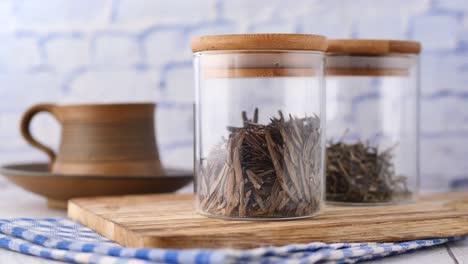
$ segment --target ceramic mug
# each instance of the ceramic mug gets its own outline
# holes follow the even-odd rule
[[[154,118],[155,104],[144,104],[93,104],[71,105],[41,104],[34,105],[24,113],[21,122],[21,132],[24,138],[33,146],[46,153],[50,159],[50,172],[60,174],[90,175],[129,176],[163,176],[163,169],[159,158],[154,129]],[[53,115],[61,125],[61,139],[59,149],[57,153],[37,140],[31,135],[30,128],[31,121],[38,112],[47,112]]]

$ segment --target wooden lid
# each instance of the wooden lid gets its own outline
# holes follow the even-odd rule
[[[362,54],[365,55],[375,55],[396,53],[409,54],[419,54],[421,51],[421,43],[414,41],[388,40],[353,39],[335,39],[331,40],[328,40],[328,47],[327,52],[332,53]]]
[[[192,52],[222,50],[299,50],[322,51],[326,51],[327,47],[327,42],[325,36],[306,34],[237,34],[233,35],[218,35],[202,36],[192,40]]]

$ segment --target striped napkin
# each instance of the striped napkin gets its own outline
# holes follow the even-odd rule
[[[308,244],[298,244],[279,247],[266,247],[248,250],[221,249],[217,250],[180,250],[174,249],[170,250],[141,248],[129,248],[123,247],[105,238],[88,228],[66,218],[19,218],[0,220],[0,247],[10,250],[44,258],[72,263],[121,264],[159,263],[198,263],[202,264],[223,263],[354,263],[366,260],[375,259],[442,244],[463,238],[458,237],[410,241],[398,243],[339,243],[329,244],[317,242]]]

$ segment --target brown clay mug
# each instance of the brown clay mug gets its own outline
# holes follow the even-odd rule
[[[21,122],[21,132],[23,136],[29,143],[47,154],[50,159],[50,172],[60,174],[92,175],[127,176],[163,176],[163,169],[159,157],[154,130],[154,118],[155,104],[147,104],[92,104],[72,105],[38,104],[31,107],[24,113]],[[62,126],[60,147],[57,153],[34,138],[30,132],[30,122],[38,112],[47,112],[53,115]]]

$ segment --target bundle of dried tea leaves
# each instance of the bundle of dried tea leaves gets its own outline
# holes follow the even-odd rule
[[[326,197],[328,201],[358,203],[378,203],[395,202],[406,199],[410,194],[407,187],[406,177],[396,175],[394,165],[392,161],[392,148],[379,152],[377,148],[361,142],[349,144],[340,141],[335,143],[331,142],[327,147],[326,184]]]
[[[279,118],[272,118],[268,125],[262,125],[258,123],[258,109],[255,109],[254,117],[250,121],[244,111],[242,115],[244,123],[243,127],[237,128],[232,127],[228,128],[231,133],[228,139],[223,141],[218,147],[212,150],[202,166],[199,191],[200,209],[203,213],[223,217],[256,218],[296,217],[312,215],[319,209],[321,194],[321,180],[320,176],[321,156],[320,122],[318,117],[297,118],[290,115],[287,121],[279,111]]]

